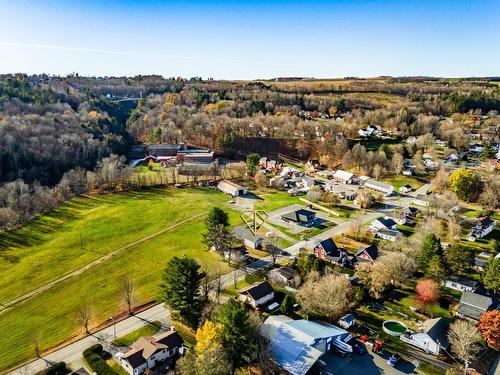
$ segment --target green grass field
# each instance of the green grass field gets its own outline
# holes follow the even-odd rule
[[[97,259],[124,245],[128,244],[199,213],[206,214],[213,205],[228,210],[233,224],[239,224],[239,214],[227,206],[227,197],[216,191],[208,189],[169,189],[99,196],[94,198],[75,199],[35,219],[13,232],[0,234],[0,300],[4,302],[38,287]],[[97,265],[89,270],[56,285],[50,289],[0,314],[0,324],[2,331],[0,338],[0,371],[33,356],[34,350],[31,344],[34,335],[38,336],[43,350],[59,345],[69,338],[79,335],[82,331],[75,319],[75,307],[82,303],[91,304],[93,312],[93,326],[97,326],[124,309],[122,302],[121,279],[125,274],[132,274],[134,281],[134,296],[136,305],[156,299],[158,292],[158,285],[164,265],[173,256],[194,256],[209,273],[224,272],[229,269],[217,255],[206,251],[201,241],[201,234],[204,230],[204,215],[157,236],[130,247],[118,255]],[[80,249],[80,233],[83,233],[84,249]]]
[[[424,186],[424,182],[414,177],[407,176],[403,175],[399,175],[391,178],[387,178],[382,180],[382,181],[393,185],[394,187],[394,191],[398,192],[400,187],[401,187],[407,184],[411,185],[414,190],[420,188],[423,184]]]

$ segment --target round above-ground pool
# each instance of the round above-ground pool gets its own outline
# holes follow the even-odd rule
[[[395,320],[387,320],[383,322],[382,327],[384,331],[385,332],[390,335],[395,336],[399,336],[407,330],[407,328],[402,322]]]

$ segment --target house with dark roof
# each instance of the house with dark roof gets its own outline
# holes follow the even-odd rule
[[[355,258],[356,262],[370,262],[372,263],[377,259],[378,255],[378,249],[376,245],[375,244],[371,244],[371,245],[365,248],[360,249],[355,255]]]
[[[304,225],[306,226],[311,225],[314,221],[316,217],[316,213],[312,211],[304,209],[300,209],[293,211],[285,214],[281,216],[281,219],[286,222],[292,222],[300,225]]]
[[[331,237],[320,242],[314,247],[313,251],[316,257],[317,257],[331,263],[336,264],[343,266],[350,266],[350,261],[346,251],[344,249],[338,248],[333,239]]]
[[[446,319],[441,317],[441,318],[430,319],[423,322],[421,330],[417,332],[409,332],[403,333],[400,337],[401,340],[421,349],[429,354],[438,355],[442,350],[446,350],[449,346],[449,343],[447,337],[449,325],[449,321]]]
[[[238,298],[241,301],[249,304],[255,308],[264,305],[268,303],[274,299],[274,290],[270,284],[266,281],[264,281],[259,283],[253,284],[246,288],[241,291]]]
[[[484,218],[476,223],[476,224],[469,235],[468,235],[467,239],[472,242],[476,241],[476,240],[487,236],[488,234],[492,232],[495,226],[495,221],[489,218]]]
[[[478,285],[478,282],[473,280],[461,277],[454,276],[450,276],[448,279],[443,282],[443,285],[447,287],[455,290],[471,292],[477,289]]]
[[[393,219],[383,217],[385,218],[378,218],[374,220],[370,223],[370,227],[373,232],[376,232],[381,229],[394,230],[398,229],[397,228],[397,224]]]
[[[253,234],[251,230],[242,226],[238,226],[233,229],[234,236],[238,239],[242,240],[245,246],[251,249],[257,249],[261,248],[264,242],[264,238],[260,236]]]
[[[268,273],[269,278],[274,282],[279,284],[288,286],[297,287],[300,280],[299,274],[296,270],[291,267],[287,266],[282,267],[273,269]]]
[[[461,297],[460,302],[457,309],[456,315],[457,315],[463,318],[467,318],[478,321],[483,313],[487,311],[493,305],[493,301],[491,297],[476,293],[467,291],[464,291]]]
[[[172,329],[157,336],[145,336],[140,338],[132,344],[130,350],[123,354],[117,355],[123,368],[131,375],[140,375],[147,369],[153,369],[157,364],[162,363],[169,362],[167,367],[175,361],[179,353],[183,354],[183,340],[172,326]]]

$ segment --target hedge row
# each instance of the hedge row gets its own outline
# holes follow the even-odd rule
[[[83,356],[85,359],[89,367],[96,373],[100,375],[117,375],[117,373],[107,364],[102,355],[103,353],[103,347],[99,344],[95,344],[87,349],[83,352]]]
[[[67,367],[65,362],[58,362],[53,364],[48,368],[36,373],[35,375],[65,375],[71,372]]]

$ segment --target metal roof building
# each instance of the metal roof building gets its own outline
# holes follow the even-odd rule
[[[321,355],[332,350],[334,346],[344,351],[352,352],[352,348],[348,343],[352,338],[348,332],[333,325],[321,322],[302,320],[293,320],[283,315],[269,316],[261,327],[261,334],[269,340],[270,355],[274,362],[292,375],[305,375],[316,362]]]

